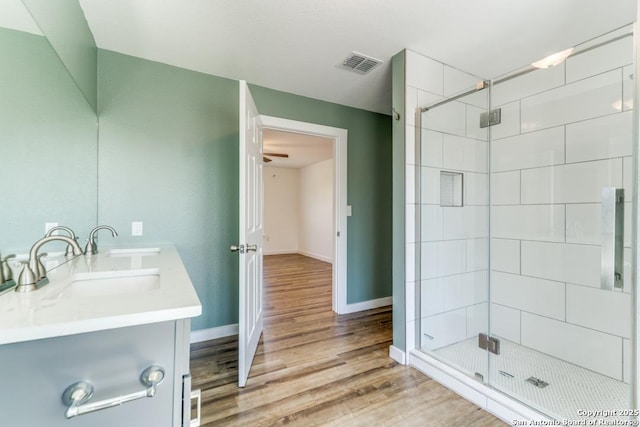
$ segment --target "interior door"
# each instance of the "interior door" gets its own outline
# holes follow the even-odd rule
[[[262,126],[258,111],[245,81],[240,81],[240,116],[240,233],[240,243],[236,250],[240,253],[239,271],[239,386],[244,388],[263,328],[263,303],[262,299],[263,285],[263,245],[262,241],[263,231],[263,175],[262,146]]]

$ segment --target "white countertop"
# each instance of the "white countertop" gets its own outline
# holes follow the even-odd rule
[[[201,315],[202,307],[184,266],[174,246],[153,245],[146,248],[159,248],[154,252],[134,252],[118,253],[110,248],[99,248],[100,253],[90,256],[80,256],[68,261],[62,255],[45,260],[50,283],[33,292],[23,293],[12,291],[0,296],[0,345],[41,339],[195,317]],[[142,276],[130,288],[126,279],[109,280],[130,274]],[[85,279],[99,279],[102,274],[106,280],[100,282]],[[16,282],[20,270],[14,268]]]

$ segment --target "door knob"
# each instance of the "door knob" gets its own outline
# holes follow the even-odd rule
[[[244,252],[244,245],[240,244],[242,245],[235,246],[237,245],[232,245],[230,249],[232,253],[233,252],[240,252],[242,255]]]

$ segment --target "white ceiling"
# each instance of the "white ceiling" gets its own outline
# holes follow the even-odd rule
[[[553,53],[634,21],[636,0],[269,0],[80,0],[98,47],[232,79],[240,79],[278,90],[387,114],[391,112],[391,56],[407,48],[483,78],[495,77]],[[363,76],[336,67],[353,50],[384,60],[384,64]],[[10,4],[18,0],[0,0]]]
[[[21,0],[0,0],[0,27],[42,35],[42,32],[31,16]]]
[[[333,141],[328,138],[269,129],[263,129],[263,149],[265,153],[277,153],[288,154],[289,158],[270,157],[273,161],[265,164],[266,167],[272,167],[301,168],[333,157]]]

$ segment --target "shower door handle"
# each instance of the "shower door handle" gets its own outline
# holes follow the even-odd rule
[[[610,290],[623,288],[623,270],[624,264],[623,260],[624,222],[624,189],[612,187],[605,187],[602,191],[602,246],[601,251],[601,289]]]

